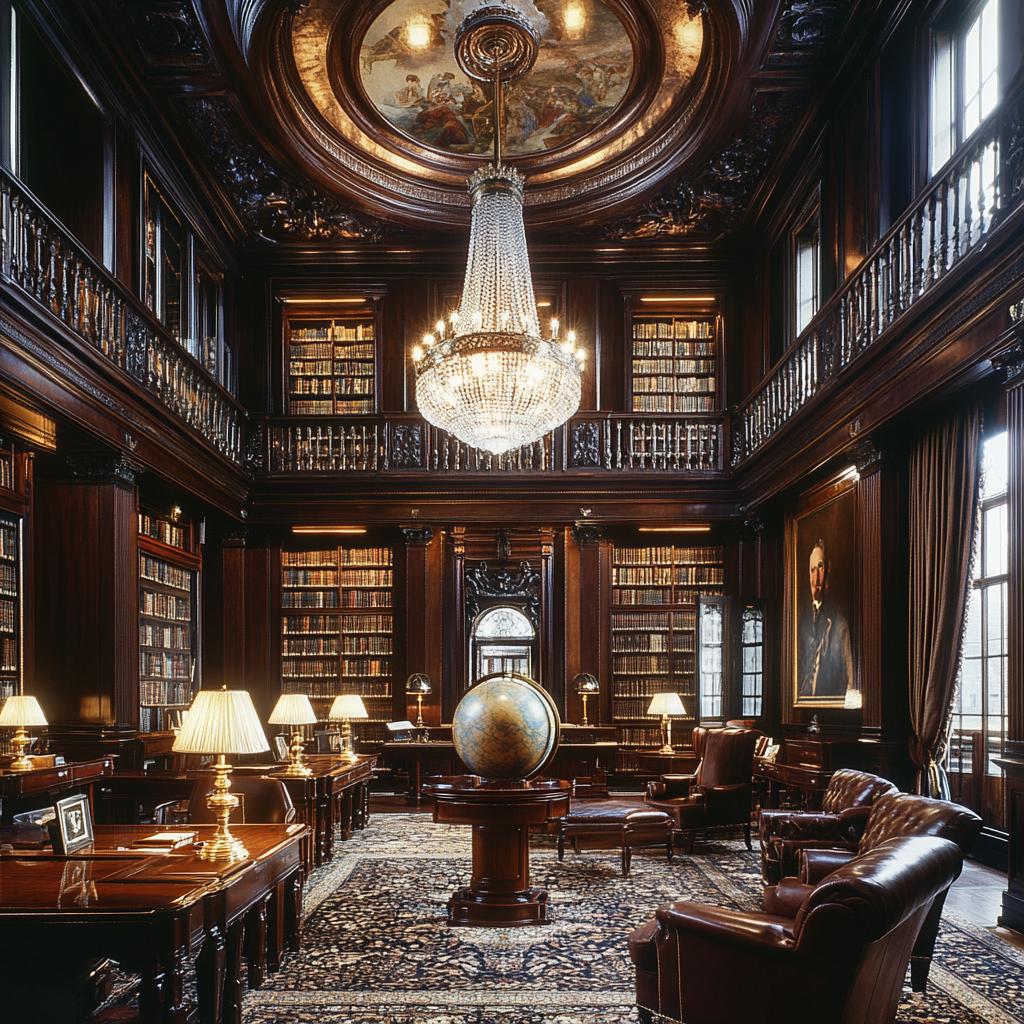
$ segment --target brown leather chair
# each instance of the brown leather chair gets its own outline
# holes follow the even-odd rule
[[[630,953],[636,968],[637,1003],[644,1021],[654,1011],[687,1024],[732,1024],[746,1019],[764,1024],[885,1024],[894,1021],[914,940],[933,903],[961,873],[963,857],[955,842],[935,837],[908,837],[888,841],[847,863],[807,893],[795,919],[684,902],[660,906],[653,921],[630,935]]]
[[[747,847],[751,850],[750,827],[753,753],[760,732],[744,729],[694,729],[694,745],[701,759],[696,772],[691,775],[662,775],[660,781],[647,784],[646,803],[673,816],[677,832],[682,834],[684,850],[692,849],[694,832],[715,828],[743,826]]]
[[[981,818],[969,809],[951,802],[897,792],[879,797],[872,805],[862,837],[857,843],[838,841],[830,847],[813,848],[805,845],[798,853],[799,871],[797,878],[784,877],[778,885],[764,888],[763,909],[769,913],[794,918],[809,891],[826,876],[891,839],[912,836],[936,836],[955,842],[965,857],[983,825]],[[936,899],[921,927],[911,957],[911,978],[914,991],[924,991],[946,894],[944,890]]]
[[[795,876],[798,870],[797,855],[800,848],[836,842],[858,842],[864,830],[872,804],[878,797],[898,791],[896,786],[880,776],[851,769],[839,769],[832,775],[823,798],[821,813],[801,813],[790,810],[761,809],[758,816],[762,877],[766,885],[776,885],[784,876]]]
[[[231,814],[232,824],[288,824],[296,819],[296,810],[286,787],[280,779],[233,775],[231,779],[231,792],[239,798],[239,808]],[[213,786],[213,776],[203,776],[195,780],[189,802],[189,822],[193,824],[209,824],[217,821],[208,808],[206,798]]]

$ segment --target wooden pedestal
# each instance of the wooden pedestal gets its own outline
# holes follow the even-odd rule
[[[562,780],[488,782],[471,775],[446,779],[425,789],[425,795],[434,799],[434,821],[471,825],[473,866],[470,885],[455,892],[448,903],[448,922],[452,925],[498,927],[547,924],[547,891],[531,889],[529,874],[529,827],[565,815],[569,809],[570,784]]]

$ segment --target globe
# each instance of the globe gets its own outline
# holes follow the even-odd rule
[[[560,722],[556,707],[546,692],[533,680],[514,674],[496,674],[484,678],[463,696],[453,715],[453,741],[457,753],[470,772],[488,779],[527,779],[541,771],[550,760],[557,746],[560,728]]]

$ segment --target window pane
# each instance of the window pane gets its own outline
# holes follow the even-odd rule
[[[952,156],[955,144],[954,77],[954,50],[952,38],[948,33],[940,33],[936,37],[931,94],[931,118],[930,173],[934,175]]]
[[[982,667],[980,658],[963,661],[961,673],[960,700],[961,713],[965,715],[980,714],[982,710]]]
[[[1008,469],[1007,434],[1003,432],[983,441],[982,450],[982,478],[981,495],[982,499],[990,499],[1008,491]]]
[[[984,532],[984,577],[992,577],[1007,573],[1008,555],[1007,504],[1000,504],[985,511],[983,528]]]
[[[964,105],[964,138],[969,137],[995,107],[998,101],[998,0],[989,0],[978,17],[971,25],[966,34],[964,44],[964,72],[963,83]]]
[[[990,657],[1006,653],[1006,622],[1005,618],[1006,596],[1006,584],[999,584],[985,588],[986,619],[985,653]]]
[[[977,589],[972,589],[968,605],[967,620],[964,639],[963,656],[964,660],[980,658],[981,654],[981,592]]]
[[[814,217],[813,231],[808,235],[801,235],[797,237],[796,260],[796,325],[797,335],[801,334],[816,313],[819,305],[818,271],[819,263],[819,241],[817,227],[817,216]]]

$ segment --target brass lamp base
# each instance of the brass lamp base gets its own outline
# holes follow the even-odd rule
[[[582,696],[583,707],[582,726],[588,726],[587,707],[587,703],[589,695],[588,693],[583,693]]]
[[[662,724],[665,734],[665,743],[658,751],[658,753],[667,754],[671,754],[675,753],[674,749],[671,742],[671,719],[667,716],[663,716]]]
[[[422,706],[423,694],[418,692],[417,697],[417,713],[416,728],[423,728],[424,724],[422,713]]]
[[[339,759],[353,765],[358,761],[358,757],[354,751],[352,734],[350,722],[346,719],[342,721],[342,752]]]
[[[33,763],[26,755],[27,749],[29,748],[31,741],[24,727],[19,727],[12,740],[13,744],[17,747],[19,752],[17,757],[10,763],[9,768],[14,771],[23,771],[33,769]]]
[[[239,804],[238,798],[230,792],[230,773],[233,766],[226,764],[225,755],[218,755],[218,759],[214,767],[216,774],[213,789],[208,796],[207,804],[217,821],[216,831],[211,839],[205,841],[199,853],[199,859],[210,861],[232,861],[246,858],[248,853],[242,842],[230,833],[228,823],[231,813]]]
[[[303,743],[300,731],[296,729],[292,735],[289,753],[290,757],[289,765],[278,774],[292,777],[308,777],[312,770],[303,764]]]

